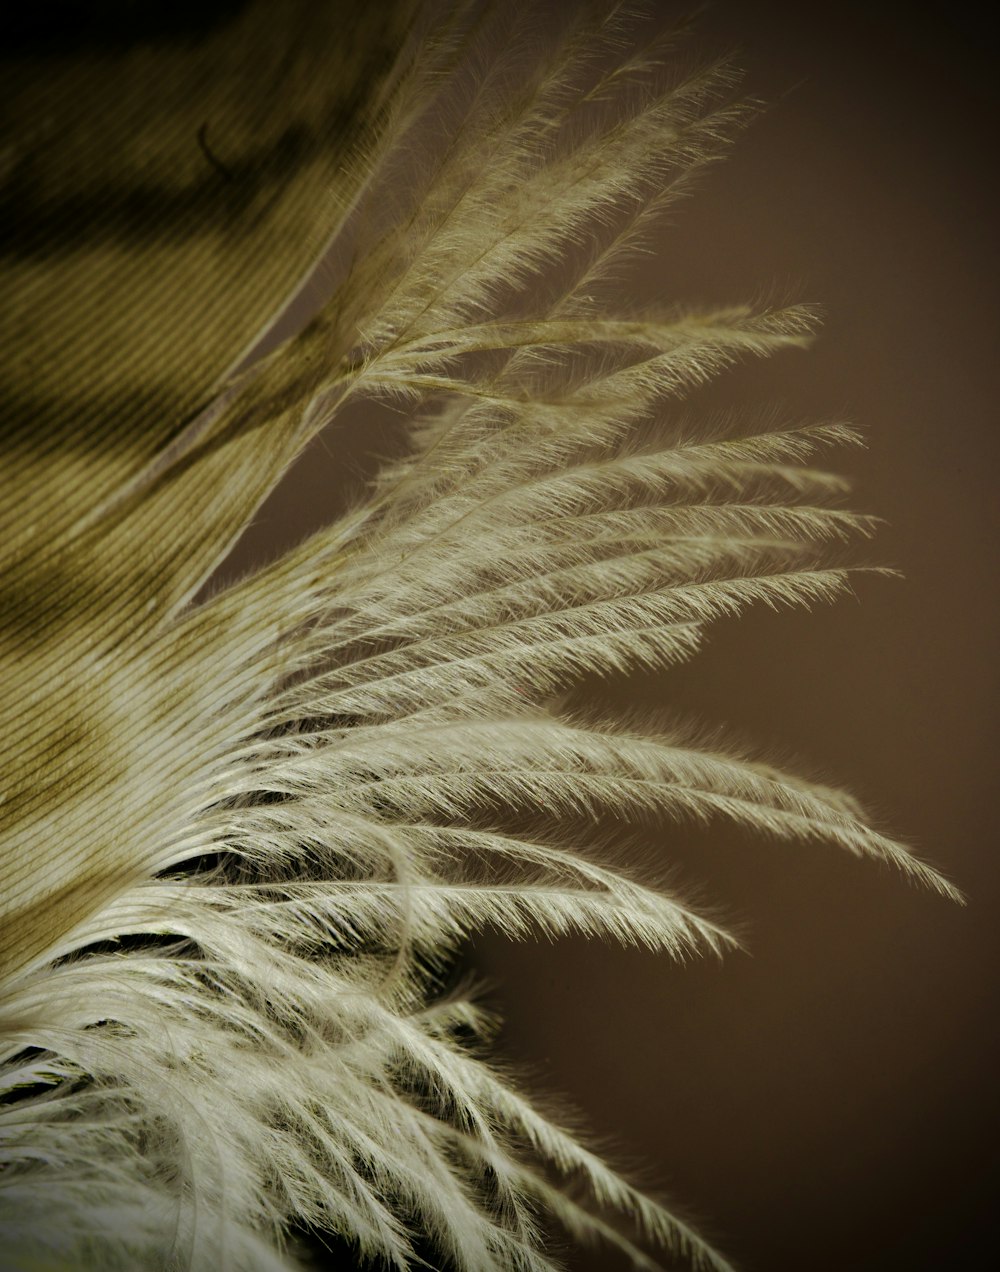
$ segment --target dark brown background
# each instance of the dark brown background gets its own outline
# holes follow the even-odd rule
[[[656,957],[569,941],[513,947],[485,938],[472,951],[508,1021],[502,1042],[550,1090],[568,1093],[604,1141],[644,1167],[646,1181],[691,1205],[727,1251],[748,1269],[766,1272],[989,1267],[976,1242],[991,1238],[997,1101],[996,959],[1000,921],[992,795],[996,624],[996,297],[994,73],[985,29],[955,5],[870,14],[863,5],[728,2],[705,13],[698,40],[708,51],[741,42],[751,87],[775,103],[664,236],[661,256],[644,266],[636,299],[741,300],[767,290],[823,303],[829,316],[817,347],[729,378],[711,401],[782,400],[793,414],[816,418],[846,413],[867,428],[871,449],[839,461],[857,477],[856,505],[888,519],[877,553],[907,577],[859,583],[859,598],[809,615],[754,614],[718,628],[703,657],[678,671],[634,681],[614,693],[725,724],[861,795],[882,823],[937,862],[970,896],[962,911],[872,866],[825,852],[677,833],[655,846],[747,928],[751,954],[680,968]],[[265,509],[251,541],[295,535],[329,506],[331,466],[309,460]],[[338,445],[337,478],[356,485],[360,470]],[[574,1272],[619,1266],[605,1254],[572,1260]]]

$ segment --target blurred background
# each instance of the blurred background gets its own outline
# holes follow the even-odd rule
[[[763,295],[819,302],[828,315],[816,348],[738,370],[700,396],[705,409],[773,401],[795,419],[850,417],[866,430],[870,449],[833,460],[857,479],[854,506],[887,519],[874,553],[906,577],[861,579],[854,600],[808,614],[752,613],[717,629],[699,659],[668,674],[642,676],[599,690],[604,698],[690,716],[749,740],[780,761],[853,790],[881,825],[931,859],[969,895],[965,910],[917,891],[897,876],[826,850],[746,842],[721,831],[672,833],[647,847],[650,860],[676,862],[679,882],[742,926],[749,953],[680,967],[663,958],[571,940],[513,946],[489,937],[469,950],[469,963],[506,1019],[500,1046],[533,1087],[566,1094],[604,1146],[652,1188],[676,1199],[747,1272],[979,1269],[992,1242],[997,1131],[996,967],[1000,932],[993,769],[998,524],[994,71],[985,20],[955,5],[880,12],[860,3],[717,3],[702,14],[694,44],[708,54],[739,46],[750,89],[772,104],[724,165],[716,167],[638,271],[632,301],[735,302]],[[231,565],[267,556],[331,514],[331,490],[356,491],[393,430],[373,413],[338,434],[336,454],[317,448],[266,504]],[[614,1256],[566,1253],[571,1272],[612,1272]]]
[[[848,416],[866,429],[870,449],[839,459],[856,480],[854,505],[888,520],[875,551],[906,578],[860,582],[858,600],[806,614],[753,613],[717,628],[703,656],[669,674],[634,678],[614,695],[718,723],[857,793],[881,823],[935,862],[969,895],[968,908],[958,909],[871,866],[822,851],[739,842],[718,832],[656,846],[744,925],[750,954],[688,966],[575,941],[512,947],[491,939],[476,945],[476,965],[496,981],[508,1049],[549,1089],[568,1093],[598,1134],[654,1186],[687,1205],[741,1266],[761,1272],[987,1268],[996,1225],[999,895],[996,865],[995,730],[998,508],[995,111],[997,86],[984,22],[965,7],[717,2],[701,16],[696,41],[707,50],[738,46],[750,87],[773,105],[713,173],[642,268],[641,299],[732,300],[771,291],[821,303],[828,314],[816,347],[738,372],[713,389],[711,405],[773,400],[804,417]],[[569,1260],[578,1272],[618,1267],[610,1254]]]

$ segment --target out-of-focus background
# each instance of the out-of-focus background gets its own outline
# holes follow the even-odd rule
[[[637,677],[603,692],[613,700],[695,717],[758,743],[778,759],[853,790],[881,824],[937,863],[970,897],[965,910],[915,890],[898,877],[828,850],[742,842],[722,831],[671,833],[647,848],[651,859],[678,862],[678,879],[742,924],[750,953],[679,967],[662,958],[572,940],[514,946],[487,937],[469,955],[507,1021],[500,1044],[536,1085],[567,1094],[599,1136],[652,1187],[677,1198],[748,1272],[978,1270],[994,1237],[998,1046],[996,976],[1000,926],[993,775],[998,513],[998,340],[993,109],[997,93],[985,20],[955,5],[876,12],[866,4],[721,1],[701,16],[694,44],[708,52],[740,46],[750,88],[773,104],[683,210],[637,273],[635,300],[710,302],[769,295],[820,302],[828,314],[818,345],[732,374],[702,397],[705,408],[779,402],[791,418],[851,417],[867,430],[869,449],[834,460],[857,478],[854,505],[888,520],[872,555],[901,569],[904,580],[860,580],[857,599],[808,614],[754,613],[718,627],[700,658],[668,674]],[[377,419],[359,420],[356,454],[341,430],[337,455],[302,462],[268,504],[241,550],[252,553],[302,532],[330,502],[331,479],[358,486],[362,453],[384,444]],[[608,1253],[566,1256],[572,1272],[608,1272],[620,1263]]]
[[[508,1023],[502,1041],[553,1090],[569,1092],[604,1141],[618,1144],[652,1184],[689,1203],[739,1264],[756,1272],[986,1268],[995,1230],[1000,915],[994,734],[998,613],[998,369],[995,78],[985,28],[967,8],[723,2],[702,15],[697,40],[707,48],[737,45],[751,85],[773,104],[664,234],[659,255],[643,265],[641,294],[696,300],[739,299],[766,289],[822,303],[828,316],[816,347],[731,376],[712,393],[713,405],[771,399],[808,418],[844,414],[866,428],[870,449],[838,461],[857,478],[855,505],[888,519],[875,552],[903,572],[905,580],[861,583],[858,599],[806,615],[755,613],[718,628],[701,658],[669,674],[634,679],[614,695],[724,724],[856,792],[888,827],[938,864],[969,894],[965,910],[920,893],[875,867],[823,851],[736,842],[722,834],[671,836],[660,847],[729,914],[745,920],[749,954],[680,968],[655,957],[574,942],[509,947],[491,939],[476,946],[477,964],[493,978]],[[574,1272],[619,1266],[605,1254],[570,1260]]]

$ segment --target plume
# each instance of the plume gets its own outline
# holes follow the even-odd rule
[[[798,606],[833,600],[849,585],[851,550],[875,525],[842,507],[844,485],[816,457],[858,440],[851,426],[748,415],[706,422],[685,399],[737,362],[808,344],[816,315],[803,305],[618,311],[622,277],[655,230],[755,112],[728,62],[697,63],[684,51],[683,32],[600,3],[572,15],[461,3],[440,9],[290,2],[223,6],[213,17],[112,5],[59,33],[24,24],[7,68],[5,401],[0,550],[4,578],[0,1180],[5,1268],[289,1269],[298,1265],[302,1230],[341,1239],[357,1260],[405,1270],[427,1256],[468,1272],[554,1269],[549,1221],[581,1240],[606,1240],[649,1269],[658,1248],[700,1269],[729,1265],[682,1217],[637,1189],[525,1096],[488,1052],[492,1020],[453,974],[470,931],[587,933],[686,957],[735,943],[714,918],[600,852],[600,822],[735,823],[761,836],[841,847],[955,898],[943,877],[869,824],[851,796],[718,748],[663,720],[620,722],[568,703],[581,678],[677,665],[696,653],[708,625],[753,605]],[[334,449],[358,402],[389,403],[405,440],[354,506],[269,563],[241,576],[224,565],[265,498],[319,434]]]

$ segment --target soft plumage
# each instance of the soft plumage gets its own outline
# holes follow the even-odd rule
[[[444,988],[466,933],[488,924],[510,935],[578,930],[685,956],[733,943],[714,919],[593,852],[595,820],[731,821],[767,836],[824,843],[881,860],[952,897],[954,889],[900,845],[869,827],[853,799],[741,755],[711,751],[664,723],[624,725],[568,712],[556,697],[586,674],[669,667],[695,654],[707,624],[751,606],[830,601],[848,585],[845,553],[874,523],[837,506],[844,483],[811,464],[818,451],[857,440],[849,426],[748,418],[710,427],[685,413],[684,395],[739,360],[807,343],[815,321],[808,308],[739,307],[620,315],[608,307],[648,231],[749,116],[725,64],[671,70],[676,30],[649,37],[628,13],[595,5],[554,36],[542,14],[513,19],[473,5],[410,24],[405,6],[378,30],[350,27],[382,78],[354,85],[333,53],[349,8],[288,5],[279,23],[260,5],[210,37],[205,73],[170,45],[168,79],[250,102],[275,136],[296,120],[309,140],[286,172],[247,152],[248,173],[289,182],[283,198],[236,200],[225,216],[176,173],[175,207],[104,197],[121,173],[91,174],[95,212],[58,246],[32,238],[12,267],[22,286],[9,342],[20,379],[5,440],[4,858],[0,1188],[6,1267],[286,1269],[293,1223],[345,1238],[357,1252],[405,1269],[421,1241],[460,1269],[549,1269],[544,1216],[554,1214],[575,1237],[610,1239],[647,1267],[658,1244],[705,1268],[727,1264],[691,1230],[537,1111],[484,1056],[490,1023],[463,991]],[[222,586],[211,581],[260,503],[314,436],[364,396],[388,400],[409,419],[407,444],[355,509],[255,573]],[[205,164],[225,186],[248,139],[223,127],[198,134]],[[117,57],[139,87],[148,47],[62,70],[83,100]],[[254,78],[275,29],[297,92],[254,91]],[[165,163],[199,110],[182,94],[147,149]],[[170,292],[134,340],[134,286]],[[67,195],[37,179],[38,206],[58,212]],[[84,125],[59,143],[88,155]]]

